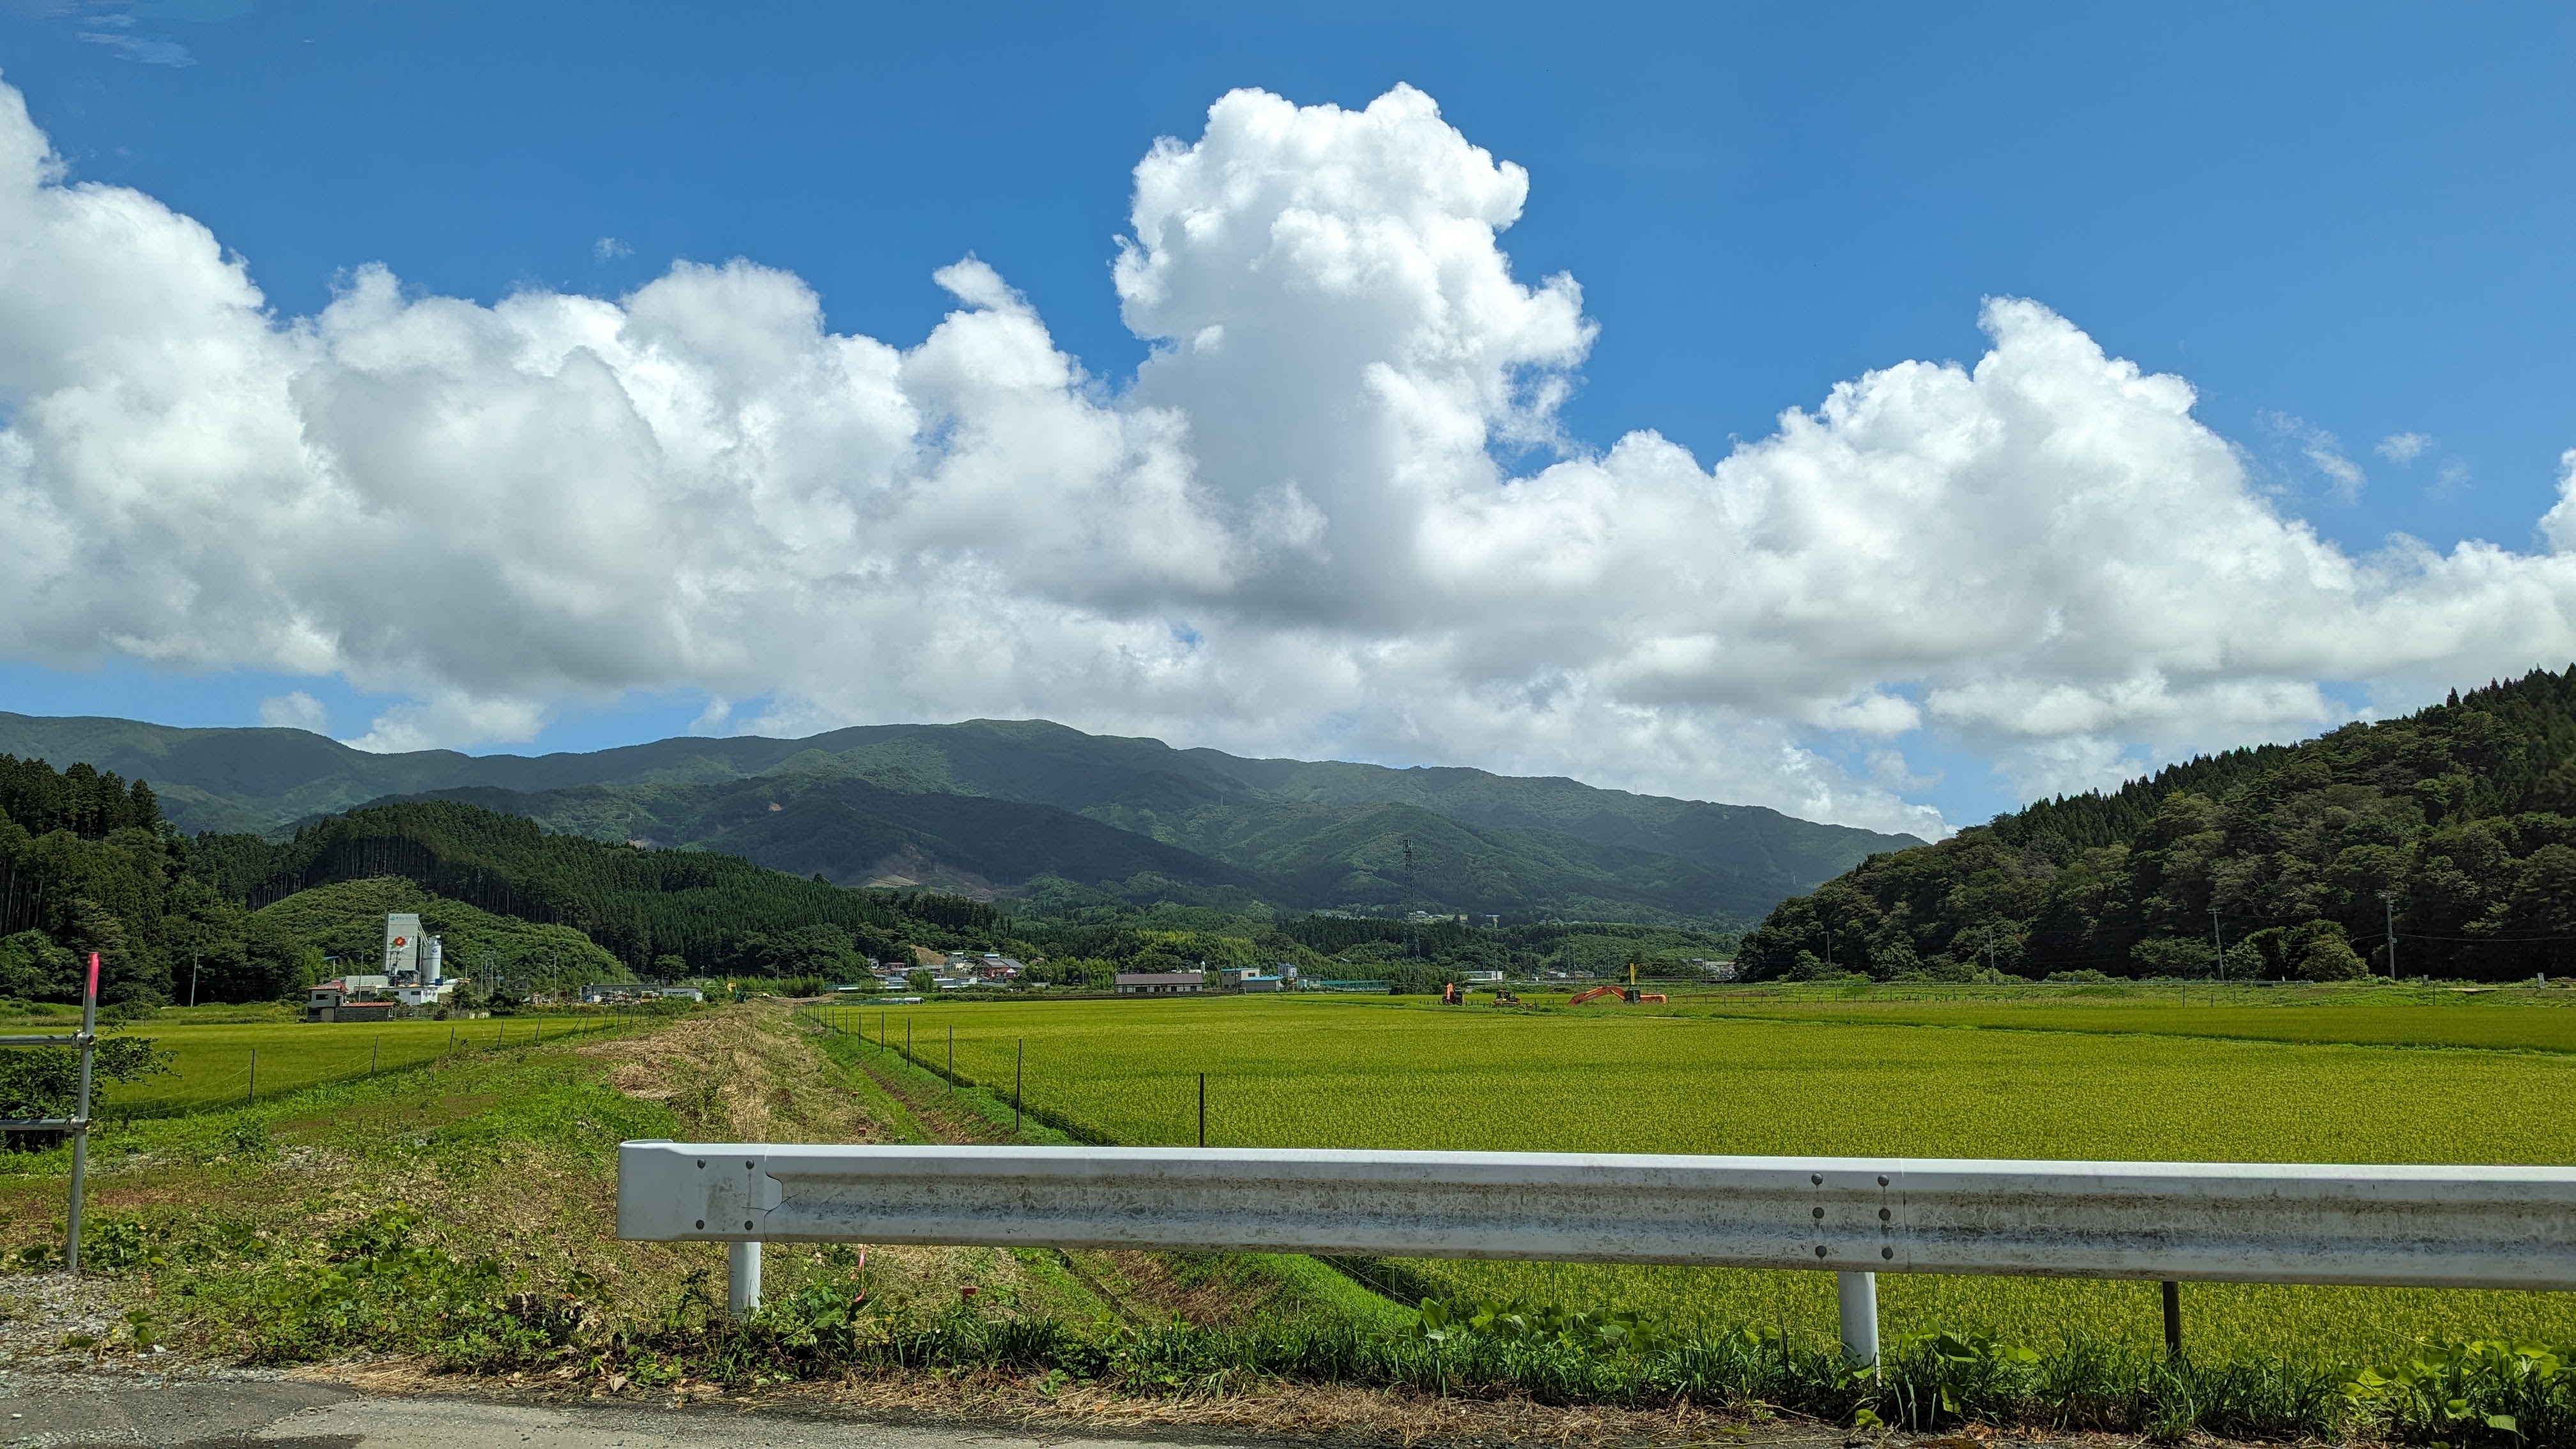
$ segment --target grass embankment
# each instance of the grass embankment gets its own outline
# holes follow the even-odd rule
[[[1261,1322],[1384,1326],[1392,1308],[1308,1260],[931,1248],[771,1250],[766,1289],[793,1328],[782,1342],[721,1320],[724,1251],[719,1245],[620,1243],[613,1236],[616,1142],[641,1136],[754,1141],[989,1140],[1009,1134],[992,1103],[900,1066],[864,1069],[780,1010],[756,1006],[616,1024],[609,1035],[443,1054],[408,1071],[264,1096],[255,1104],[108,1125],[94,1139],[86,1246],[89,1267],[115,1276],[125,1324],[98,1352],[134,1351],[157,1343],[257,1363],[292,1363],[362,1352],[419,1354],[450,1370],[556,1374],[583,1382],[685,1389],[693,1383],[759,1384],[815,1368],[813,1331],[826,1319],[897,1355],[880,1367],[948,1360],[990,1320],[1215,1330]],[[21,1272],[59,1264],[66,1152],[0,1157],[0,1245]],[[844,1335],[843,1359],[875,1363],[858,1346]]]
[[[1028,1106],[1090,1141],[1179,1144],[1195,1140],[1198,1072],[1208,1073],[1209,1142],[1222,1145],[2232,1161],[2576,1162],[2576,1116],[2555,1108],[2576,1085],[2576,1059],[2532,1050],[2414,1049],[2330,1040],[2387,1033],[2380,1006],[2298,1008],[2309,1043],[2155,1033],[2172,1006],[2053,1008],[2097,1028],[1953,1029],[1854,1015],[1754,1021],[1660,1008],[1576,1008],[1518,1013],[1361,999],[1232,998],[1102,1003],[953,1004],[820,1014],[901,1046],[908,1013],[919,1059],[942,1066],[953,1026],[959,1074],[1007,1093],[1024,1043]],[[2210,1359],[2270,1359],[2338,1369],[2399,1358],[2419,1342],[2490,1337],[2576,1343],[2576,1294],[2195,1284],[2185,1287],[2186,1342]],[[1834,1342],[1836,1312],[1828,1274],[1658,1267],[1422,1261],[1393,1267],[1389,1280],[1432,1295],[1625,1309],[1676,1330],[1712,1332],[1754,1323],[1816,1348]],[[2146,1352],[2161,1342],[2161,1312],[2153,1283],[1911,1275],[1881,1278],[1882,1318],[1890,1335],[1965,1331],[2055,1350],[2086,1340]],[[2479,1021],[2506,1042],[2543,1034],[2527,1018],[2576,1019],[2558,1008],[2423,1009],[2423,1015]],[[2194,1017],[2265,1008],[2194,1008]]]

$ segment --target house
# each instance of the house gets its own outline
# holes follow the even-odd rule
[[[1248,993],[1275,993],[1284,990],[1281,976],[1244,972],[1236,984],[1241,991]]]
[[[1119,972],[1115,978],[1115,993],[1122,995],[1165,994],[1199,994],[1203,989],[1203,976],[1197,972]]]
[[[383,1021],[395,1019],[399,1004],[395,1000],[374,998],[372,987],[363,993],[351,990],[344,980],[319,983],[310,989],[302,1019],[307,1022]]]

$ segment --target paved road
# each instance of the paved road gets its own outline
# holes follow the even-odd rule
[[[1133,1449],[1137,1443],[986,1429],[905,1426],[750,1412],[709,1405],[682,1410],[614,1403],[534,1406],[462,1399],[373,1397],[331,1385],[273,1379],[120,1379],[46,1375],[0,1379],[0,1442],[12,1446],[166,1446],[170,1449],[243,1449],[271,1445],[319,1449],[443,1449],[487,1445],[521,1449],[750,1449],[754,1446],[861,1446],[865,1449]],[[1157,1435],[1158,1445],[1216,1447],[1217,1440]]]

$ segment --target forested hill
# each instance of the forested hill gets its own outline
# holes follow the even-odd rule
[[[572,927],[635,972],[765,971],[776,957],[794,956],[801,967],[856,968],[862,954],[893,958],[913,945],[979,947],[998,943],[1005,918],[980,901],[923,892],[852,891],[705,851],[651,851],[552,834],[530,820],[454,802],[421,802],[361,810],[311,823],[282,843],[251,835],[182,835],[164,819],[152,787],[80,762],[64,770],[0,753],[0,998],[69,1000],[87,952],[104,959],[103,998],[111,1004],[179,999],[262,1000],[300,988],[319,966],[308,941],[261,909],[316,886],[398,876],[448,901],[521,921]]]
[[[2388,901],[2393,891],[2399,971],[2495,981],[2565,971],[2576,961],[2576,666],[2487,687],[2399,720],[2347,726],[2312,741],[2197,758],[2111,792],[2045,801],[1930,846],[1875,856],[1807,896],[1782,902],[1745,941],[1740,959],[1749,976],[1959,974],[1987,966],[2026,976],[2087,969],[2114,975],[2213,975],[2223,962],[2228,976],[2333,978],[2388,971]]]
[[[671,976],[728,969],[759,970],[760,941],[828,925],[839,948],[835,965],[855,971],[859,955],[893,960],[914,944],[960,947],[994,945],[1008,922],[991,906],[970,899],[931,893],[850,890],[762,867],[740,857],[710,852],[637,849],[548,832],[531,820],[454,801],[421,801],[366,808],[311,824],[281,845],[252,836],[199,836],[192,844],[194,868],[225,896],[256,907],[322,884],[387,876],[405,878],[440,896],[502,915],[576,928],[636,971]]]

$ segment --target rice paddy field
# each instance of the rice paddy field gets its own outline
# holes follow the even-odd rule
[[[2169,997],[2027,993],[2014,1000],[1715,994],[1648,1008],[1445,1008],[1377,998],[1265,998],[924,1004],[918,1007],[817,1009],[818,1023],[902,1048],[908,1023],[916,1061],[944,1070],[953,1032],[956,1074],[1007,1096],[1022,1050],[1028,1107],[1084,1137],[1142,1145],[1195,1141],[1198,1073],[1207,1073],[1210,1145],[2388,1163],[2576,1163],[2576,1013],[2540,994],[2508,1002],[2396,992],[2217,999],[2188,1007]],[[2417,1340],[2492,1337],[2576,1343],[2576,1295],[2199,1284],[2184,1287],[2186,1339],[2196,1354],[2260,1353],[2343,1363],[2387,1361]],[[1835,1330],[1830,1274],[1575,1265],[1418,1262],[1400,1269],[1429,1290],[1472,1298],[1628,1308],[1678,1327],[1774,1326],[1823,1340]],[[1888,1332],[1969,1331],[2043,1347],[2078,1334],[2151,1345],[2161,1334],[2155,1284],[1907,1275],[1880,1279]]]
[[[149,1038],[172,1056],[172,1072],[104,1090],[98,1111],[105,1118],[146,1118],[240,1105],[302,1088],[418,1066],[452,1053],[512,1050],[609,1025],[596,1015],[586,1018],[521,1017],[453,1022],[315,1023],[276,1019],[187,1022],[179,1011],[128,1029],[125,1034]]]

